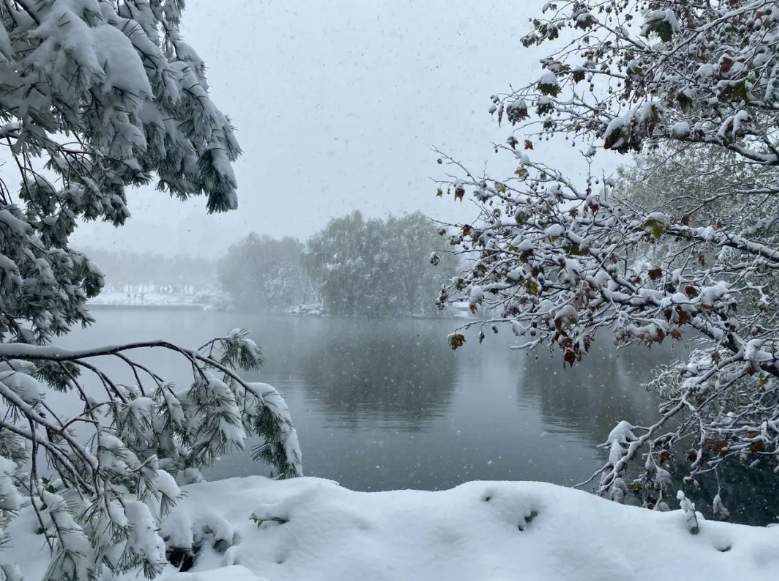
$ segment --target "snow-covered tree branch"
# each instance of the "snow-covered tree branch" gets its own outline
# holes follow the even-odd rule
[[[243,330],[236,329],[227,336],[209,342],[198,350],[185,349],[161,340],[72,352],[58,347],[21,344],[0,344],[0,395],[7,412],[0,421],[0,451],[12,461],[29,465],[27,478],[10,479],[7,484],[16,507],[23,495],[31,497],[34,505],[40,502],[41,531],[55,548],[50,578],[78,578],[82,569],[99,575],[101,564],[116,572],[141,565],[151,577],[165,564],[164,547],[153,526],[144,542],[164,550],[141,554],[123,543],[139,532],[129,523],[128,494],[136,496],[143,518],[155,523],[168,512],[180,495],[177,485],[202,480],[198,468],[211,465],[216,457],[244,447],[249,436],[258,435],[263,439],[255,454],[273,466],[280,477],[301,476],[301,456],[289,412],[276,390],[265,384],[245,382],[234,372],[235,368],[255,369],[260,363],[259,350]],[[180,390],[131,357],[132,353],[141,349],[164,349],[184,358],[192,368],[192,386]],[[46,386],[79,394],[81,411],[68,415],[45,404]],[[117,383],[93,362],[96,357],[115,357],[128,367],[137,382],[129,385]],[[71,513],[73,536],[63,535],[44,495],[55,493],[63,498],[61,510]],[[105,394],[92,393],[78,372],[95,375]],[[70,545],[75,542],[92,548],[87,551]],[[48,470],[38,467],[45,458]]]
[[[24,2],[10,0],[0,3],[0,67],[2,79],[0,94],[0,133],[7,156],[18,171],[19,189],[0,182],[0,267],[4,304],[0,332],[14,334],[20,340],[49,340],[75,323],[84,324],[92,319],[83,307],[85,299],[98,293],[103,282],[99,269],[81,254],[70,249],[67,241],[79,218],[123,224],[129,215],[126,203],[126,187],[150,183],[156,176],[158,188],[183,199],[196,195],[206,195],[209,211],[224,211],[237,207],[236,186],[231,163],[241,153],[228,119],[216,107],[208,95],[203,62],[179,35],[180,1],[137,1],[67,0]],[[32,322],[28,332],[11,320],[19,318]],[[32,300],[33,295],[47,300]]]
[[[624,478],[629,464],[644,458],[645,475],[634,483],[646,505],[659,503],[671,482],[665,467],[684,445],[692,476],[713,470],[726,458],[779,468],[779,325],[777,318],[776,196],[779,191],[777,124],[779,117],[779,8],[775,2],[739,0],[699,3],[672,0],[591,2],[578,0],[549,3],[523,42],[526,46],[552,44],[540,79],[494,99],[492,111],[516,129],[496,150],[513,159],[517,168],[511,177],[477,176],[443,153],[440,162],[454,165],[461,176],[442,183],[457,200],[470,192],[480,210],[478,219],[449,233],[457,252],[473,258],[473,267],[442,291],[440,303],[465,298],[486,317],[468,326],[510,327],[528,349],[550,344],[561,349],[564,365],[574,365],[586,355],[597,332],[610,332],[618,344],[642,343],[648,346],[685,337],[700,343],[689,359],[664,369],[653,383],[664,398],[657,424],[643,427],[622,423],[608,437],[609,460],[600,473],[599,493],[621,501],[629,490]],[[624,153],[645,151],[638,168],[615,178],[589,174],[580,180],[542,161],[542,141],[564,138],[583,147],[582,155],[591,165],[601,149]],[[668,167],[684,158],[690,165],[675,174]],[[449,336],[452,347],[462,346],[462,334]],[[651,181],[652,174],[665,171],[665,182]]]
[[[42,541],[52,552],[46,579],[80,581],[141,568],[147,578],[158,574],[165,562],[165,544],[158,533],[160,519],[180,497],[178,485],[200,478],[198,468],[210,465],[218,455],[244,447],[250,435],[261,437],[254,456],[271,464],[279,478],[301,475],[301,456],[287,406],[274,387],[242,380],[236,369],[255,369],[260,363],[259,349],[240,328],[195,350],[159,341],[71,352],[49,344],[76,324],[87,325],[93,321],[84,304],[103,287],[103,275],[95,264],[68,245],[79,220],[105,220],[119,227],[128,219],[127,188],[156,182],[157,188],[183,200],[195,195],[205,195],[209,213],[237,208],[236,183],[231,163],[241,154],[230,122],[210,99],[203,61],[180,35],[182,0],[0,0],[0,144],[4,145],[3,161],[17,172],[18,183],[0,182],[0,495],[0,526],[4,530],[20,507],[29,503],[35,512]],[[142,349],[160,349],[186,361],[193,372],[191,386],[179,389],[134,357]],[[133,380],[125,385],[101,369],[100,358],[114,358],[127,367]],[[46,392],[62,391],[74,402],[72,413],[46,402]],[[0,578],[17,578],[12,563],[5,563],[0,552]]]

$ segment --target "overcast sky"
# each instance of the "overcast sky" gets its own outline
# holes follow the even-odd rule
[[[120,231],[104,224],[86,225],[74,237],[74,245],[215,256],[223,254],[231,243],[253,231],[278,237],[288,235],[304,239],[334,217],[360,208],[368,217],[419,210],[434,218],[466,220],[475,213],[472,206],[435,198],[435,187],[429,178],[443,175],[431,147],[436,146],[479,170],[498,161],[489,144],[506,139],[509,130],[499,128],[488,112],[490,95],[539,77],[538,54],[521,48],[520,37],[531,29],[527,18],[540,10],[541,0],[508,3],[495,0],[188,0],[184,24],[185,37],[207,63],[210,90],[217,105],[232,118],[244,154],[235,165],[239,188],[239,210],[224,215],[207,216],[204,197],[181,203],[150,187],[130,192],[128,201],[133,217]],[[571,149],[543,152],[559,163],[577,158]]]

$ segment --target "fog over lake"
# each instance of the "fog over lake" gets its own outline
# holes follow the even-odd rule
[[[382,320],[359,318],[270,316],[232,312],[205,312],[193,316],[192,311],[95,309],[96,323],[87,331],[74,331],[63,344],[76,347],[162,338],[193,348],[236,327],[246,327],[263,350],[263,370],[249,378],[275,385],[289,404],[303,450],[305,474],[333,479],[350,488],[370,491],[403,488],[444,489],[474,479],[541,480],[570,485],[586,478],[601,465],[606,455],[595,448],[619,420],[648,421],[655,413],[655,398],[639,386],[650,378],[652,366],[673,356],[670,350],[617,351],[600,345],[575,373],[564,369],[559,352],[534,355],[511,351],[512,338],[504,333],[488,336],[481,348],[475,335],[467,335],[466,347],[455,352],[446,344],[446,336],[462,321],[410,319]],[[222,458],[207,476],[217,478],[267,472],[265,465],[248,460],[249,452]],[[160,351],[138,354],[170,380],[187,381],[192,377],[180,360]],[[121,376],[127,372],[114,361],[103,362]],[[486,342],[494,342],[496,348],[486,349]]]

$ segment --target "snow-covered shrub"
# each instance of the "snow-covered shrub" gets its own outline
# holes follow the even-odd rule
[[[495,147],[517,166],[512,177],[474,174],[442,152],[439,159],[462,174],[439,184],[439,191],[457,188],[456,200],[471,193],[480,215],[466,226],[452,224],[454,252],[470,258],[469,268],[441,293],[440,304],[480,297],[470,303],[486,319],[465,325],[498,328],[503,323],[522,339],[525,350],[551,344],[561,350],[564,367],[585,358],[597,333],[610,332],[618,345],[638,343],[650,346],[687,337],[700,343],[688,359],[664,369],[653,384],[664,398],[657,423],[639,428],[624,422],[608,437],[609,461],[599,473],[598,493],[619,500],[636,490],[646,506],[660,507],[668,497],[669,471],[682,441],[691,443],[686,464],[693,477],[716,470],[726,458],[779,470],[779,327],[775,316],[779,302],[779,206],[774,202],[779,192],[779,6],[773,1],[730,0],[699,3],[658,0],[647,2],[564,0],[547,4],[523,42],[524,46],[551,46],[541,64],[545,71],[540,80],[492,98],[490,109],[502,123],[504,112],[521,109],[522,115],[507,115],[513,130],[506,143]],[[588,164],[602,150],[620,153],[644,151],[638,169],[615,179],[590,172],[583,179],[544,163],[540,144],[551,139],[580,147]],[[625,473],[632,462],[644,475],[628,484]],[[526,103],[539,103],[534,112]]]
[[[73,325],[93,322],[84,304],[101,291],[104,277],[96,265],[68,245],[78,220],[105,220],[119,227],[128,219],[127,188],[151,183],[179,198],[205,195],[209,213],[237,208],[236,184],[231,165],[240,152],[229,121],[210,99],[203,61],[180,35],[182,0],[12,0],[0,2],[0,138],[7,147],[7,166],[19,171],[13,185],[0,180],[0,430],[0,527],[3,531],[23,503],[34,509],[41,537],[31,551],[47,544],[52,554],[46,579],[81,581],[137,569],[152,578],[164,564],[165,545],[158,532],[160,520],[181,497],[178,484],[200,480],[199,468],[210,464],[217,455],[244,447],[247,436],[258,435],[272,452],[260,454],[282,478],[302,473],[295,431],[283,400],[275,390],[248,385],[235,370],[260,366],[259,348],[239,329],[194,351],[161,340],[72,352],[49,344]],[[138,349],[162,349],[188,362],[193,374],[191,386],[179,389],[133,358]],[[134,380],[124,385],[101,370],[94,359],[109,356],[125,364]],[[73,414],[47,403],[45,395],[53,389],[65,393],[75,402]],[[0,555],[0,577],[15,579],[18,571]],[[88,387],[82,372],[98,382],[98,392]]]

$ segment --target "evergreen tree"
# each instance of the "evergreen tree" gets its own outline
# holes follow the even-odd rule
[[[78,219],[108,221],[120,227],[128,217],[126,188],[151,183],[179,198],[205,195],[209,213],[237,208],[236,185],[231,165],[240,151],[229,122],[209,98],[204,63],[180,35],[182,0],[3,0],[0,4],[0,141],[19,176],[19,184],[0,183],[0,399],[4,408],[0,425],[0,526],[4,527],[23,503],[30,502],[52,556],[46,579],[80,581],[139,568],[152,578],[165,563],[165,545],[157,533],[159,520],[181,494],[178,485],[199,478],[197,468],[211,464],[217,455],[242,447],[251,433],[263,437],[256,456],[271,463],[280,477],[301,474],[298,442],[285,404],[273,387],[244,382],[234,370],[259,366],[259,348],[239,329],[194,351],[160,341],[73,352],[48,344],[75,324],[88,325],[92,320],[84,302],[100,292],[104,277],[92,261],[68,245]],[[194,376],[190,388],[177,388],[132,358],[134,349],[161,348],[189,362]],[[104,356],[116,358],[128,367],[135,381],[122,385],[101,370],[93,359]],[[45,396],[50,389],[65,392],[81,405],[74,415],[48,405]],[[82,371],[96,377],[102,391],[94,394],[85,384]],[[13,565],[3,563],[1,576],[13,575]],[[42,463],[52,470],[48,479]]]

